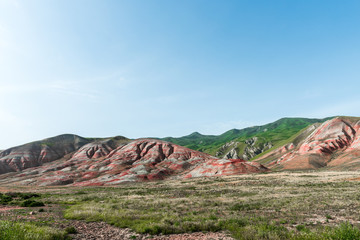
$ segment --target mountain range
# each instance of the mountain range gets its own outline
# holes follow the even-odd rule
[[[216,176],[250,173],[259,173],[269,171],[312,169],[355,170],[360,169],[360,118],[354,117],[331,117],[323,119],[295,118],[284,118],[269,124],[241,129],[232,129],[220,135],[203,135],[197,132],[178,138],[169,137],[160,139],[153,138],[131,139],[121,136],[106,138],[86,138],[71,134],[62,135],[30,143],[4,150],[0,152],[0,184],[46,185],[109,185],[127,182],[167,179],[181,179],[193,177]]]
[[[242,129],[232,129],[218,136],[210,135],[203,135],[197,132],[195,132],[187,136],[176,138],[168,137],[161,139],[195,150],[204,152],[217,157],[234,158],[241,158],[247,160],[251,160],[256,156],[263,152],[280,146],[300,131],[311,124],[323,122],[331,118],[320,119],[298,118],[284,118],[262,126],[255,126]]]

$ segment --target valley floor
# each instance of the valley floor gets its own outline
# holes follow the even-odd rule
[[[76,239],[231,239],[230,237],[237,239],[360,239],[360,233],[360,180],[360,172],[336,172],[309,171],[305,172],[286,172],[192,179],[180,181],[165,181],[125,184],[112,187],[39,187],[1,186],[0,192],[38,193],[40,196],[31,197],[34,201],[43,202],[46,206],[32,207],[25,207],[22,199],[15,194],[12,200],[3,201],[4,205],[0,206],[0,230],[8,229],[30,229],[40,236],[38,239],[65,239],[70,236]],[[8,239],[4,237],[0,231],[0,239]],[[35,231],[37,227],[42,230]]]

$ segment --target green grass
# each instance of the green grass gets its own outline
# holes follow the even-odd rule
[[[310,240],[351,240],[360,239],[360,233],[359,228],[353,226],[349,223],[345,222],[336,227],[327,227],[319,229],[315,231],[311,231],[303,225],[298,225],[297,230],[289,230],[281,226],[273,224],[269,224],[247,225],[240,222],[240,224],[236,222],[232,225],[228,226],[229,230],[232,232],[234,237],[238,239],[250,240],[251,239],[279,239]]]
[[[45,226],[38,226],[34,224],[28,223],[20,223],[8,221],[0,221],[0,240],[59,240],[68,239],[67,234],[63,231],[53,228]]]

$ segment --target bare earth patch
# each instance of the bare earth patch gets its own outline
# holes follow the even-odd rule
[[[199,232],[201,233],[183,234],[176,234],[165,236],[157,236],[153,238],[149,238],[151,239],[156,240],[231,240],[235,238],[233,238],[224,233],[203,233]]]
[[[220,232],[218,233],[211,233],[213,232],[205,233],[200,233],[202,232],[187,234],[176,234],[160,236],[152,236],[148,235],[138,234],[127,228],[123,229],[117,228],[105,223],[101,222],[91,222],[89,223],[81,221],[71,221],[71,225],[77,230],[77,234],[72,234],[73,240],[93,240],[97,239],[108,240],[129,240],[134,239],[141,240],[145,239],[152,240],[234,240],[226,234]]]
[[[2,212],[18,209],[25,209],[23,207],[15,206],[1,206],[0,204],[0,212]]]

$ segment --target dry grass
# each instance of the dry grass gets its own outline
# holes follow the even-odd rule
[[[360,178],[360,172],[317,172],[287,172],[194,179],[179,181],[172,180],[168,181],[128,184],[112,187],[94,187],[76,188],[72,187],[50,188],[38,188],[44,202],[67,207],[65,214],[66,219],[81,219],[89,221],[104,221],[119,227],[128,227],[140,233],[159,234],[164,234],[203,231],[230,231],[236,239],[348,239],[342,238],[329,237],[342,231],[355,230],[349,236],[356,236],[358,229],[347,224],[343,224],[340,228],[333,228],[343,223],[349,223],[357,227],[360,221],[358,210],[360,206],[360,182],[351,180]]]

